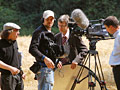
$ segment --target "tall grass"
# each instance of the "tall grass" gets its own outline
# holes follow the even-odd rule
[[[26,79],[24,81],[25,86],[25,90],[37,90],[37,82],[38,81],[34,80],[34,75],[29,69],[29,68],[33,63],[35,61],[34,57],[31,56],[28,51],[31,39],[31,36],[21,36],[23,37],[18,37],[18,39],[19,51],[22,51],[24,55],[24,57],[22,63],[23,70],[26,74]],[[105,40],[103,41],[98,41],[96,45],[96,50],[98,51],[100,58],[101,63],[102,65],[103,71],[105,78],[107,86],[109,90],[116,90],[116,89],[113,76],[112,71],[112,69],[108,63],[109,63],[109,57],[113,48],[113,46],[114,40]],[[83,36],[83,40],[89,49],[89,41],[84,37]],[[93,62],[90,64],[94,64],[94,59],[90,60]]]

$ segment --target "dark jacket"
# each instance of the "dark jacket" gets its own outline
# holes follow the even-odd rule
[[[79,36],[74,35],[70,35],[68,42],[69,42],[70,48],[70,53],[68,57],[71,62],[75,59],[76,55],[79,54],[81,55],[80,58],[81,61],[87,54],[88,50],[86,46],[83,42],[81,37]],[[56,42],[58,45],[62,45],[62,33],[59,33],[55,35],[56,41]],[[77,54],[76,52],[77,49]]]
[[[44,64],[44,61],[42,59],[43,55],[48,57],[52,59],[50,60],[53,60],[55,63],[55,58],[51,58],[53,57],[51,54],[51,50],[48,49],[50,49],[49,46],[49,42],[46,41],[46,37],[47,38],[54,41],[54,37],[53,33],[49,32],[48,31],[43,24],[37,28],[33,33],[31,43],[29,49],[29,53],[30,53],[35,57],[36,61],[40,62]]]
[[[19,54],[18,51],[18,46],[16,41],[10,41],[3,39],[1,39],[0,42],[0,60],[7,64],[17,68],[20,69],[20,61],[18,55]],[[4,74],[10,74],[10,71],[2,69],[1,68],[1,73]]]

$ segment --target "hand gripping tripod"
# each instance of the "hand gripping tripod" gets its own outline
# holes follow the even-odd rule
[[[99,39],[95,40],[97,39],[93,40],[95,39],[89,39],[90,43],[89,41],[89,49],[88,53],[86,57],[81,64],[81,66],[84,66],[82,67],[80,67],[80,69],[78,73],[76,78],[75,79],[73,84],[72,85],[71,90],[74,90],[76,86],[76,84],[80,84],[84,79],[88,78],[88,90],[98,90],[94,88],[97,86],[96,85],[96,80],[98,82],[100,86],[100,90],[108,90],[106,86],[106,84],[103,73],[101,64],[99,56],[98,51],[96,51],[96,44]],[[88,74],[84,77],[81,79],[81,76],[83,72],[84,68],[85,64],[86,66],[86,64],[88,60],[88,64],[89,68],[88,66],[89,71],[88,69]],[[92,56],[94,59],[95,64],[94,67],[94,73],[91,69],[91,62],[90,64]]]

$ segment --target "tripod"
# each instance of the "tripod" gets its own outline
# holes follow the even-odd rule
[[[89,39],[90,43],[89,41],[89,49],[88,53],[86,57],[81,64],[83,67],[81,67],[78,73],[76,78],[75,79],[73,84],[72,85],[71,90],[74,90],[76,86],[76,84],[80,84],[84,79],[88,78],[88,89],[91,90],[95,90],[96,84],[96,80],[100,85],[101,90],[108,90],[106,86],[106,84],[103,73],[101,64],[99,56],[98,51],[96,51],[96,44],[99,39],[94,39],[96,40],[92,39]],[[84,68],[84,66],[85,66],[88,61],[89,70],[88,73],[85,77],[81,79],[81,76],[83,72]],[[94,73],[91,69],[91,62],[90,64],[91,60],[91,57],[95,58],[94,59],[95,64],[94,69]]]

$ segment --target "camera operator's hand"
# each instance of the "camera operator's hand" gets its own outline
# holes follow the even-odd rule
[[[55,68],[55,66],[53,62],[50,58],[46,57],[45,56],[44,61],[48,68],[53,68],[51,69]]]
[[[57,65],[57,66],[60,70],[62,67],[62,62],[60,60]]]
[[[75,69],[78,64],[77,62],[73,61],[71,65],[71,69]]]

